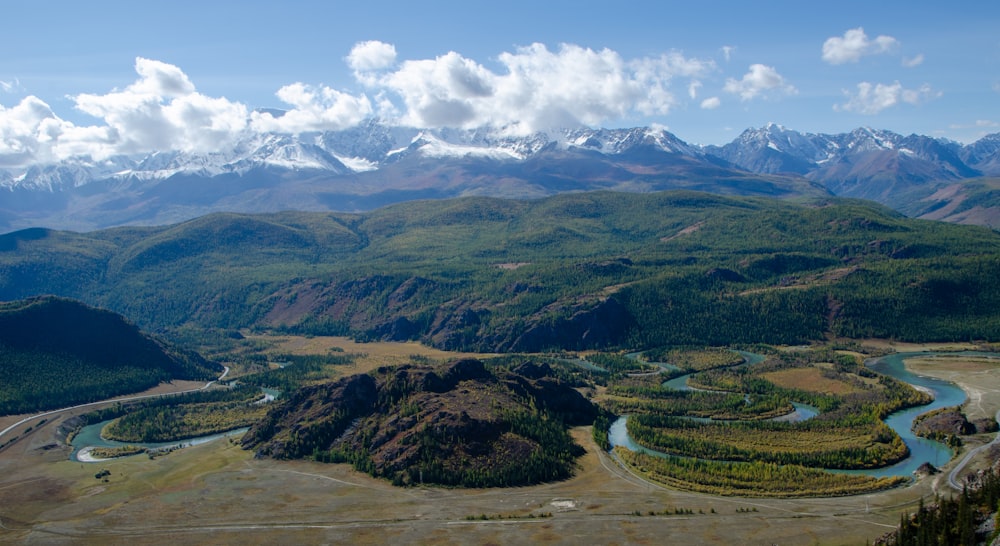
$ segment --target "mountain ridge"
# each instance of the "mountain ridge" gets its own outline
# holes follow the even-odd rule
[[[1000,175],[1000,134],[989,135],[968,146],[942,139],[864,128],[837,135],[801,133],[776,124],[746,130],[724,147],[690,145],[663,128],[594,129],[580,128],[513,136],[492,130],[422,129],[395,127],[374,120],[340,132],[252,135],[226,151],[208,154],[165,152],[95,161],[87,157],[18,170],[0,169],[0,191],[6,190],[0,209],[0,229],[42,227],[85,230],[122,225],[163,225],[218,211],[254,213],[287,210],[363,211],[406,200],[480,195],[534,199],[563,192],[605,189],[638,192],[688,188],[728,195],[756,195],[776,197],[813,197],[824,194],[871,199],[912,214],[914,203],[932,197],[945,185]],[[958,192],[966,199],[975,187]],[[928,207],[948,207],[934,200]]]
[[[636,193],[602,191],[568,193],[535,200],[477,197],[401,203],[366,213],[287,212],[267,214],[218,213],[170,226],[116,228],[87,233],[33,229],[0,235],[0,299],[21,299],[42,293],[58,294],[119,312],[144,327],[160,332],[184,328],[263,329],[315,335],[347,335],[363,340],[417,340],[439,348],[489,352],[652,346],[666,344],[799,343],[825,337],[890,337],[916,340],[995,339],[1000,328],[996,279],[1000,241],[995,231],[980,227],[916,221],[869,201],[827,197],[803,203],[754,197],[731,197],[691,191]]]

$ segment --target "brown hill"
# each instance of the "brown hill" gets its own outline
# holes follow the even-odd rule
[[[476,487],[522,485],[566,478],[571,474],[575,458],[583,452],[566,432],[566,425],[591,423],[596,413],[594,407],[574,389],[551,376],[547,365],[522,364],[515,371],[487,368],[479,360],[465,359],[437,367],[414,365],[381,368],[371,374],[350,376],[330,383],[306,387],[291,394],[285,402],[276,407],[244,436],[243,447],[256,450],[258,456],[281,458],[309,457],[328,462],[351,462],[359,469],[399,484],[430,483]]]

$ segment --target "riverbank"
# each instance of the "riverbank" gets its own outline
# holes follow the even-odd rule
[[[74,437],[71,444],[73,449],[70,459],[80,462],[100,462],[108,460],[92,456],[92,450],[96,448],[131,446],[143,447],[152,452],[167,452],[199,445],[221,439],[241,435],[247,431],[248,427],[243,427],[229,431],[199,437],[163,442],[121,442],[105,439],[100,432],[111,420],[85,426]]]
[[[931,395],[934,400],[928,404],[901,410],[887,416],[884,421],[906,445],[909,455],[894,464],[877,468],[829,471],[838,474],[864,476],[877,479],[912,479],[916,470],[926,462],[936,467],[947,465],[953,458],[952,450],[939,442],[918,437],[912,431],[912,422],[916,416],[938,408],[962,404],[966,399],[966,393],[957,385],[927,376],[915,374],[908,370],[904,362],[911,358],[932,358],[932,355],[894,353],[868,362],[868,366],[882,373],[911,385],[921,391]],[[662,453],[644,448],[631,438],[625,425],[625,418],[619,418],[612,426],[608,436],[612,446],[621,446],[637,453],[662,457]],[[642,465],[648,467],[654,463],[665,464],[647,459]],[[710,464],[723,465],[729,461],[718,461]],[[831,385],[838,381],[846,385],[843,380],[828,380]],[[744,494],[751,493],[748,489]]]
[[[113,460],[112,458],[99,458],[92,455],[92,451],[97,448],[94,446],[89,446],[79,450],[76,454],[76,460],[80,462],[91,463],[102,462],[106,461]]]

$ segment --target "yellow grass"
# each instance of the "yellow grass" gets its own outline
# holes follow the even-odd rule
[[[858,388],[846,382],[822,376],[822,370],[814,367],[803,367],[769,372],[762,374],[763,378],[781,387],[797,389],[812,392],[842,395],[858,392]]]
[[[359,343],[345,337],[333,336],[293,336],[247,335],[248,338],[268,341],[273,344],[273,350],[276,354],[313,355],[324,355],[341,349],[344,353],[358,355],[353,366],[345,370],[349,373],[364,373],[383,366],[404,364],[410,362],[410,357],[415,355],[435,360],[446,361],[462,358],[488,358],[496,354],[488,354],[446,351],[429,347],[416,342],[381,342]]]

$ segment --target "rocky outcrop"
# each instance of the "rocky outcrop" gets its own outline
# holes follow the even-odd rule
[[[914,421],[913,431],[917,436],[936,439],[943,439],[950,437],[976,433],[976,427],[968,421],[965,415],[956,407],[939,409],[920,416]]]
[[[490,369],[476,359],[461,359],[438,367],[410,365],[382,368],[372,372],[298,390],[274,409],[244,436],[243,447],[255,450],[258,457],[290,458],[311,457],[325,461],[353,463],[357,468],[400,484],[425,483],[477,486],[519,485],[568,477],[580,448],[571,441],[564,426],[592,423],[597,411],[580,393],[552,376],[546,365],[522,364],[517,371]]]

